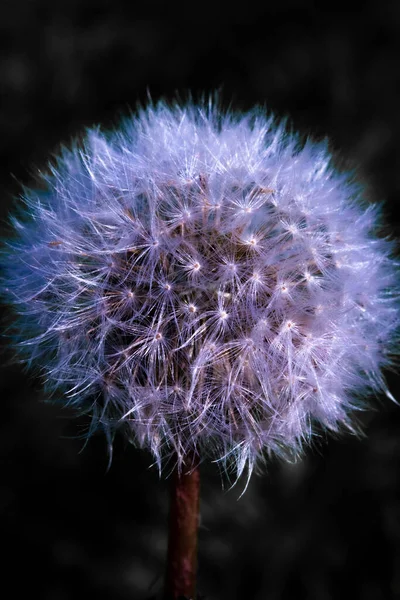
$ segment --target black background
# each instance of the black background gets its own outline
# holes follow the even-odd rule
[[[217,4],[149,5],[156,22],[133,17],[119,0],[3,1],[0,23],[0,84],[1,88],[0,135],[1,220],[4,224],[13,196],[19,193],[19,182],[30,184],[32,172],[44,166],[49,155],[84,127],[99,123],[108,127],[150,93],[153,99],[174,97],[175,92],[196,94],[222,88],[223,103],[242,110],[261,103],[280,116],[290,116],[294,128],[320,139],[328,135],[343,164],[356,165],[372,199],[386,200],[386,217],[393,235],[400,233],[397,207],[400,189],[400,3],[367,1],[357,13],[350,2],[333,10],[321,3],[282,0],[263,10],[244,4],[219,9]],[[382,600],[400,598],[400,408],[385,398],[370,402],[374,409],[359,416],[367,435],[362,441],[350,436],[320,444],[295,465],[271,462],[265,475],[253,478],[245,495],[237,502],[241,488],[223,492],[216,465],[203,466],[198,590],[209,600],[237,599],[256,600]],[[101,599],[141,600],[161,590],[166,546],[167,482],[160,480],[149,455],[117,440],[113,465],[107,472],[106,444],[100,436],[84,447],[77,437],[84,422],[73,419],[70,412],[44,403],[40,381],[31,378],[17,366],[5,366],[1,372],[0,449],[0,492],[2,567],[2,586],[12,598],[35,596],[43,600]],[[393,394],[399,391],[399,379],[395,372],[387,376]],[[11,353],[5,347],[2,360],[7,361]]]

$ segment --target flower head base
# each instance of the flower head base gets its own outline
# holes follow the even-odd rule
[[[174,454],[181,466],[188,450],[227,463],[232,457],[239,476],[246,464],[252,469],[263,450],[293,456],[311,439],[314,422],[334,431],[350,422],[352,409],[360,407],[360,395],[369,390],[386,389],[380,370],[390,363],[389,352],[395,349],[394,333],[398,330],[398,291],[391,244],[375,235],[379,210],[374,206],[362,207],[359,189],[332,168],[325,145],[303,144],[258,111],[239,117],[202,104],[168,107],[162,103],[125,122],[120,131],[108,135],[89,130],[83,145],[64,151],[49,175],[43,175],[46,190],[25,192],[26,214],[13,221],[18,237],[8,244],[6,275],[7,294],[19,314],[20,347],[29,362],[41,364],[49,390],[63,389],[67,402],[93,416],[93,429],[100,424],[110,433],[123,421],[127,435],[136,443],[151,450],[160,467],[163,455]]]

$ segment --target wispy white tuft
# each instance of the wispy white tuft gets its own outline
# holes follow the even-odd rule
[[[225,470],[233,462],[238,477],[247,466],[249,475],[264,451],[293,458],[312,437],[315,424],[335,432],[344,425],[352,429],[351,415],[367,393],[382,390],[391,398],[381,374],[382,367],[390,366],[398,338],[398,283],[391,242],[379,237],[379,207],[363,203],[360,188],[334,169],[325,144],[301,143],[259,109],[243,116],[223,113],[213,104],[172,106],[160,103],[125,121],[119,131],[103,135],[98,129],[88,131],[83,144],[64,150],[49,175],[41,175],[44,191],[25,190],[25,212],[13,221],[16,235],[4,253],[6,295],[20,316],[18,323],[19,346],[27,362],[41,365],[49,391],[63,390],[67,403],[93,416],[90,434],[101,425],[110,437],[122,422],[131,441],[150,450],[161,470],[164,457],[175,456],[181,468],[190,449],[216,460]]]

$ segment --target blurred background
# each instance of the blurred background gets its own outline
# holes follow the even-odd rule
[[[334,12],[311,0],[282,0],[265,9],[244,5],[228,11],[214,3],[150,8],[160,21],[140,19],[121,0],[4,0],[0,22],[0,217],[2,234],[13,199],[62,142],[66,143],[86,126],[99,123],[108,128],[150,95],[154,100],[221,89],[222,103],[241,110],[262,103],[279,116],[288,116],[294,129],[321,139],[327,136],[342,165],[357,169],[370,198],[384,201],[389,233],[399,237],[400,149],[400,3],[393,1],[365,2],[359,12],[336,3]],[[223,490],[216,465],[203,465],[199,562],[199,593],[208,600],[382,600],[400,598],[400,407],[385,398],[371,400],[371,410],[359,416],[367,437],[323,440],[295,465],[271,462],[262,477],[253,476],[246,493],[238,502],[241,486]],[[2,586],[11,590],[13,599],[31,595],[43,600],[144,600],[161,592],[167,537],[168,481],[159,480],[150,456],[116,439],[113,465],[107,473],[106,442],[98,436],[85,447],[78,437],[85,423],[67,411],[45,403],[40,381],[7,364],[11,355],[3,341],[1,380],[0,458],[0,522],[3,553]],[[398,394],[400,380],[396,372],[387,375],[392,394]]]

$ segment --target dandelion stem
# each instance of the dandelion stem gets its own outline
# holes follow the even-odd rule
[[[196,595],[197,549],[199,513],[200,472],[196,455],[192,454],[189,458],[186,471],[179,473],[177,468],[171,481],[170,500],[169,535],[164,600],[176,600],[179,596],[194,600]]]

